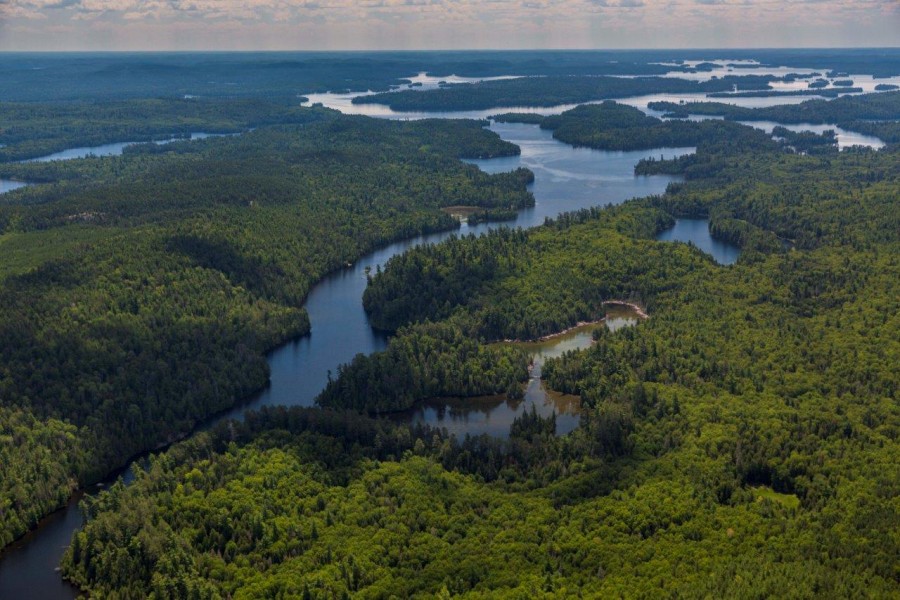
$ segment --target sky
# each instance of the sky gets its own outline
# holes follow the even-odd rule
[[[635,48],[846,47],[900,46],[900,0],[336,0],[0,0],[0,51],[104,50],[403,50],[426,49]]]

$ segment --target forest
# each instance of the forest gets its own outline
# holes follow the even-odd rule
[[[840,97],[834,100],[809,100],[797,105],[782,105],[760,108],[745,108],[717,102],[693,102],[687,103],[653,102],[648,106],[654,110],[666,112],[669,117],[685,118],[691,115],[720,116],[728,120],[741,121],[774,121],[787,124],[799,123],[832,124],[848,130],[876,136],[888,143],[898,143],[898,105],[900,101],[900,92],[891,91],[887,92]]]
[[[398,123],[342,116],[329,110],[302,109],[296,124],[261,127],[240,136],[134,147],[121,156],[40,163],[7,163],[1,168],[12,177],[45,182],[5,194],[0,204],[0,451],[5,475],[0,480],[0,542],[6,544],[26,531],[43,515],[62,504],[75,486],[94,483],[135,455],[185,435],[199,422],[257,391],[268,381],[264,352],[310,329],[302,303],[313,282],[386,242],[430,231],[456,228],[459,224],[439,208],[464,203],[502,212],[533,205],[526,171],[489,176],[458,158],[519,152],[475,121]]]
[[[701,82],[677,78],[649,77],[626,78],[602,76],[551,76],[531,77],[464,84],[447,85],[435,90],[387,92],[355,97],[352,101],[357,104],[384,104],[397,111],[424,111],[477,110],[508,106],[530,106],[543,107],[656,93],[699,93],[745,89],[769,89],[774,76],[728,76]]]
[[[505,394],[512,399],[522,397],[524,381],[528,379],[528,357],[524,350],[508,346],[487,346],[481,344],[458,324],[449,323],[424,323],[400,331],[389,341],[387,350],[369,356],[360,354],[349,364],[340,368],[335,379],[331,380],[315,401],[322,407],[348,408],[371,413],[397,412],[413,407],[416,402],[437,397],[469,397]]]
[[[178,54],[150,52],[135,55],[108,53],[83,53],[71,54],[6,52],[0,59],[0,98],[7,102],[112,101],[161,97],[179,99],[189,96],[220,99],[263,97],[280,101],[294,101],[298,95],[331,91],[386,91],[422,71],[439,78],[454,75],[469,77],[568,75],[633,75],[658,76],[673,72],[696,73],[684,60],[709,60],[708,51],[636,50],[608,51],[496,51],[473,53],[447,52],[382,52],[375,55],[333,52],[287,52]],[[896,49],[818,50],[731,50],[727,53],[734,58],[758,60],[762,65],[806,67],[887,77],[900,75],[900,53]]]
[[[701,83],[660,74],[706,72],[727,61],[706,51],[627,51],[350,54],[325,53],[104,56],[0,55],[0,177],[32,183],[0,197],[0,549],[70,498],[131,462],[133,479],[84,496],[85,523],[66,548],[60,572],[86,595],[101,598],[245,598],[892,597],[900,595],[899,373],[900,347],[900,93],[891,91],[754,110],[713,102],[650,105],[679,119],[658,119],[616,102],[582,106],[548,118],[508,113],[495,120],[537,124],[568,145],[612,151],[692,145],[694,154],[639,161],[634,174],[678,176],[660,195],[560,215],[531,230],[503,228],[413,248],[369,273],[363,304],[372,326],[390,335],[385,351],[358,356],[332,373],[314,408],[265,407],[238,420],[209,420],[259,391],[269,378],[265,352],[314,328],[302,304],[316,282],[387,242],[460,227],[444,208],[463,205],[478,210],[470,221],[507,218],[535,204],[527,168],[491,175],[459,159],[514,156],[522,151],[474,120],[388,121],[296,106],[303,95],[328,90],[380,91],[364,100],[420,110],[550,105],[654,92],[767,93],[774,76],[733,76]],[[435,397],[521,397],[531,372],[521,343],[604,317],[609,300],[642,306],[650,317],[616,332],[598,326],[591,347],[545,361],[541,373],[547,390],[580,397],[580,426],[556,437],[557,416],[521,411],[505,436],[453,436],[444,429],[406,423],[401,413]],[[733,50],[728,59],[819,69],[829,77],[900,75],[900,51]],[[711,235],[741,247],[740,260],[725,267],[690,243],[656,241],[659,234],[686,217],[708,219]],[[882,138],[887,147],[838,149],[834,132],[759,131],[734,120],[827,123]],[[446,85],[432,91],[384,93],[422,70],[436,76],[524,75],[522,79]],[[120,156],[48,162],[21,162],[65,147],[133,140]],[[199,131],[237,135],[153,144]],[[692,114],[725,117],[701,122],[682,120]]]
[[[235,133],[270,124],[302,123],[308,119],[307,113],[295,104],[279,103],[257,99],[228,100],[182,99],[144,99],[101,103],[94,102],[60,103],[0,103],[0,162],[29,159],[46,155],[68,148],[98,145],[126,141],[141,142],[182,137],[195,132],[218,133]]]
[[[829,98],[835,98],[849,94],[856,94],[864,92],[863,88],[855,87],[842,87],[828,88],[821,86],[814,87],[810,86],[813,91],[807,90],[792,90],[788,91],[778,90],[755,90],[739,92],[715,92],[707,94],[707,98],[746,98],[769,97],[814,96]]]
[[[768,135],[751,127],[720,120],[707,120],[699,122],[687,122],[673,119],[665,120],[646,115],[640,109],[610,101],[597,104],[582,105],[559,114],[545,117],[519,113],[508,113],[492,117],[496,122],[517,122],[539,124],[541,128],[552,131],[555,139],[576,147],[587,147],[603,150],[640,150],[671,147],[717,146],[720,151],[745,152],[749,146],[774,149],[778,146]],[[807,145],[816,145],[816,140],[808,140]],[[830,144],[837,143],[832,138]],[[827,146],[829,142],[819,142]]]
[[[558,439],[539,416],[526,413],[512,426],[510,440],[448,438],[442,431],[393,424],[350,410],[267,410],[195,438],[153,458],[132,486],[117,485],[86,506],[91,519],[66,553],[63,572],[91,592],[114,597],[389,597],[658,596],[699,597],[890,597],[900,592],[896,535],[898,394],[900,243],[895,203],[900,187],[897,150],[803,155],[769,147],[704,155],[705,169],[658,197],[566,215],[535,230],[458,238],[401,255],[372,277],[366,306],[410,348],[441,323],[465,325],[482,340],[533,335],[573,323],[610,298],[628,298],[645,306],[651,317],[636,327],[598,332],[593,347],[546,362],[543,375],[552,388],[581,395],[584,409],[580,428]],[[702,213],[739,222],[793,242],[776,248],[747,246],[737,264],[723,268],[693,246],[653,240],[676,216]],[[420,369],[438,368],[449,350],[432,341],[414,358]],[[364,369],[351,367],[336,380],[396,367],[396,362],[374,355]],[[459,352],[472,357],[471,340],[463,339]],[[407,350],[400,346],[385,353],[398,357]]]

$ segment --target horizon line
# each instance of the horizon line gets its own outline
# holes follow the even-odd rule
[[[637,48],[625,47],[565,48],[464,48],[378,49],[274,49],[172,49],[168,50],[150,49],[125,49],[109,50],[87,49],[39,50],[22,50],[0,49],[0,54],[64,54],[75,53],[108,54],[175,54],[208,53],[212,54],[241,53],[251,54],[298,53],[436,53],[543,52],[658,52],[681,51],[763,51],[767,50],[786,51],[845,50],[900,50],[900,45],[892,46],[876,45],[872,46],[730,46]]]

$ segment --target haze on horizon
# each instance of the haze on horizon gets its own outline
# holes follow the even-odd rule
[[[336,50],[657,48],[835,47],[900,46],[900,0],[585,0],[561,1],[541,0],[127,0],[0,0],[0,51],[124,50]]]

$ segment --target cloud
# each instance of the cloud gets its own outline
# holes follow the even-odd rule
[[[0,0],[0,49],[93,48],[91,31],[103,29],[105,36],[97,49],[219,48],[224,49],[295,48],[532,47],[636,47],[778,45],[801,39],[812,45],[897,45],[900,40],[900,0],[883,0]],[[65,27],[73,32],[67,39],[51,27]],[[27,26],[29,35],[20,34]]]

